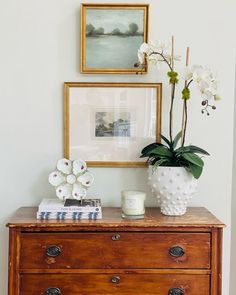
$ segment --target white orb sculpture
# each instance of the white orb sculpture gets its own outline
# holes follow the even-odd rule
[[[57,163],[57,169],[50,174],[48,179],[50,184],[55,187],[57,197],[62,200],[75,198],[73,199],[81,200],[86,197],[87,193],[87,189],[91,186],[94,180],[92,173],[88,172],[86,162],[79,160],[69,161],[71,160],[65,159],[60,159]]]

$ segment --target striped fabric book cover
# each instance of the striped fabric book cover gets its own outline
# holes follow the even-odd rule
[[[92,220],[102,219],[102,213],[100,212],[91,212],[87,213],[83,212],[68,212],[70,213],[64,212],[37,212],[37,219],[46,220],[81,220],[85,219]]]

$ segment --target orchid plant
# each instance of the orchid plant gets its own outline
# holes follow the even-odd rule
[[[167,74],[171,88],[171,98],[169,116],[169,139],[161,134],[164,143],[153,143],[145,147],[141,152],[141,157],[147,157],[147,162],[155,167],[161,166],[184,167],[197,179],[199,178],[202,173],[204,163],[202,159],[199,155],[209,155],[209,153],[201,148],[193,145],[185,145],[186,132],[188,117],[188,102],[191,96],[190,86],[195,86],[200,94],[202,108],[201,113],[210,116],[210,110],[215,110],[216,108],[214,102],[220,99],[217,91],[218,87],[218,82],[216,76],[207,68],[199,65],[189,66],[189,48],[187,48],[186,59],[186,63],[181,75],[175,69],[175,62],[180,60],[180,56],[175,56],[174,51],[174,38],[172,37],[171,46],[163,42],[149,43],[143,43],[138,51],[138,56],[139,62],[135,64],[135,67],[140,67],[144,69],[149,63],[157,66],[162,63],[166,64],[168,70]],[[183,83],[182,90],[183,113],[182,114],[182,129],[173,139],[173,116],[175,97],[176,88],[182,78]],[[176,146],[181,138],[181,143],[180,148]],[[170,46],[172,51],[169,51]]]

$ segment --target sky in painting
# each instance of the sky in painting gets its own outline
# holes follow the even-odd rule
[[[143,32],[143,23],[144,11],[141,9],[117,9],[119,10],[111,9],[87,9],[86,20],[86,24],[90,24],[91,23],[95,28],[102,27],[104,28],[106,34],[110,32],[116,28],[119,28],[121,32],[125,32],[128,30],[130,22],[131,23],[135,23],[137,24],[139,28],[138,32]]]

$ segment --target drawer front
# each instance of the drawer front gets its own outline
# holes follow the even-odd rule
[[[170,275],[148,274],[124,274],[120,275],[112,274],[99,274],[59,275],[33,275],[22,275],[20,283],[20,295],[73,295],[77,294],[90,295],[106,295],[111,294],[128,295],[132,294],[139,295],[194,295],[198,294],[203,295],[209,295],[209,275]]]
[[[207,269],[210,268],[210,234],[206,233],[125,233],[122,232],[118,233],[23,233],[21,239],[21,259],[20,268],[25,269],[88,269],[125,268],[129,269],[136,268],[203,268]]]

